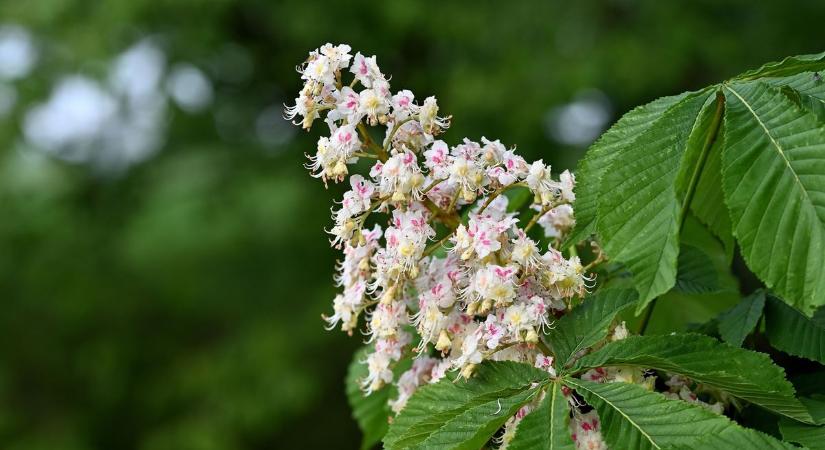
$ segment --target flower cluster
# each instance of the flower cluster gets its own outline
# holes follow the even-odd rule
[[[390,401],[393,411],[400,412],[418,387],[441,380],[450,372],[467,379],[484,360],[509,360],[531,364],[555,376],[553,361],[543,337],[552,324],[588,291],[593,280],[575,254],[566,256],[555,247],[574,226],[575,177],[567,170],[555,176],[542,160],[530,163],[496,139],[465,139],[453,146],[438,138],[450,126],[450,117],[442,115],[435,96],[419,101],[410,90],[392,91],[374,56],[352,55],[350,46],[327,44],[313,52],[298,69],[304,84],[294,105],[286,108],[286,118],[308,130],[317,119],[325,123],[330,133],[320,138],[306,168],[325,183],[349,181],[349,187],[332,213],[331,244],[344,252],[335,281],[342,291],[333,300],[333,314],[324,317],[329,328],[339,327],[350,335],[362,322],[371,348],[365,360],[369,374],[360,381],[368,394],[388,384],[395,384],[399,395]],[[574,416],[570,426],[578,448],[603,448],[595,415],[579,413],[575,399],[568,393]],[[583,375],[589,380],[651,383],[639,368],[600,368]],[[518,422],[534,407],[527,404],[508,422],[500,442],[506,447]],[[413,358],[411,369],[397,375],[399,360]],[[520,190],[528,192],[526,205],[509,200]],[[622,323],[612,334],[616,340],[628,334]],[[349,175],[358,167],[366,174]]]
[[[330,135],[319,138],[316,154],[309,156],[308,170],[326,182],[349,181],[349,188],[332,214],[334,223],[329,231],[331,244],[345,253],[336,280],[342,291],[333,301],[333,314],[325,318],[329,327],[339,326],[349,334],[358,327],[359,317],[366,316],[366,332],[373,347],[366,360],[370,373],[363,381],[364,390],[371,391],[393,382],[400,388],[392,407],[399,411],[419,384],[440,380],[451,369],[468,378],[483,359],[514,360],[532,363],[541,353],[541,336],[567,308],[571,298],[585,294],[589,280],[577,256],[566,258],[556,248],[540,248],[541,232],[534,238],[528,233],[535,224],[545,229],[543,236],[560,237],[573,226],[574,175],[565,171],[554,179],[549,166],[540,161],[530,163],[500,142],[482,137],[479,141],[465,139],[453,147],[436,138],[449,126],[450,118],[442,116],[435,96],[418,101],[408,89],[393,93],[374,56],[352,55],[350,46],[326,44],[312,53],[298,69],[305,84],[293,106],[287,108],[287,117],[308,130],[316,119],[325,121]],[[520,226],[519,213],[504,194],[509,189],[530,190],[534,212],[526,226]],[[402,356],[416,355],[413,367],[396,379],[392,369]],[[354,164],[363,159],[372,161],[367,175],[349,173]],[[387,223],[368,224],[369,217],[388,217]],[[373,138],[373,126],[383,130],[383,138]]]

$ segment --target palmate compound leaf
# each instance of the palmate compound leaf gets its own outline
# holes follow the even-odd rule
[[[575,450],[575,446],[572,440],[569,425],[570,408],[567,400],[562,393],[562,386],[560,382],[553,382],[548,387],[544,398],[536,409],[527,414],[518,424],[514,438],[507,446],[508,450]]]
[[[725,417],[698,406],[679,400],[671,400],[658,393],[650,391],[639,385],[618,382],[614,383],[596,383],[583,380],[568,378],[565,383],[583,397],[587,403],[597,410],[600,418],[602,435],[610,448],[642,450],[671,448],[690,449],[700,448],[715,449],[793,449],[794,447],[756,431],[740,427]]]
[[[717,388],[733,396],[758,405],[770,411],[807,423],[815,422],[807,409],[796,397],[793,385],[785,379],[784,369],[774,364],[767,355],[731,346],[704,335],[684,333],[659,336],[632,336],[622,340],[609,343],[599,350],[583,357],[577,363],[574,369],[579,370],[605,366],[630,365],[665,371],[686,376],[700,383]]]
[[[732,220],[734,233],[741,247],[743,256],[749,268],[784,299],[807,312],[825,302],[825,127],[810,113],[798,107],[777,88],[762,82],[751,82],[724,86],[727,103],[725,115],[725,148],[722,155],[723,189]]]
[[[676,96],[664,97],[634,109],[626,114],[594,143],[580,162],[576,171],[577,184],[575,189],[576,199],[574,207],[576,218],[576,227],[568,238],[565,247],[583,240],[596,232],[597,210],[598,201],[603,191],[601,181],[610,163],[632,147],[639,136],[658,124],[667,110],[685,98],[687,93]]]
[[[592,346],[601,340],[607,335],[609,327],[615,316],[621,311],[636,302],[638,296],[634,289],[603,289],[598,291],[593,295],[586,298],[582,304],[576,307],[568,314],[558,320],[548,334],[547,341],[555,356],[557,368],[561,370],[570,363],[577,353]]]
[[[766,334],[772,346],[792,355],[802,357],[825,364],[825,325],[818,323],[775,297],[769,295],[766,307]]]
[[[762,315],[763,309],[765,305],[765,295],[764,291],[759,290],[741,300],[736,306],[720,315],[718,321],[718,329],[723,341],[737,347],[741,347],[744,340],[755,328],[759,319]]]
[[[498,429],[524,405],[535,398],[549,381],[547,373],[525,364],[510,362],[495,362],[489,361],[480,365],[469,380],[452,381],[447,379],[421,388],[412,396],[400,414],[393,420],[383,441],[387,449],[477,449],[483,446]]]
[[[679,233],[683,210],[679,181],[687,178],[684,174],[691,162],[682,163],[687,155],[698,155],[689,145],[702,145],[702,139],[690,139],[691,134],[703,133],[693,125],[704,123],[698,118],[703,107],[715,108],[709,90],[688,95],[682,102],[670,108],[656,125],[640,135],[631,148],[621,154],[621,158],[614,158],[602,179],[602,191],[598,205],[597,231],[606,254],[613,260],[624,263],[633,275],[633,280],[640,297],[637,312],[641,311],[655,297],[668,291],[675,284],[679,249]]]

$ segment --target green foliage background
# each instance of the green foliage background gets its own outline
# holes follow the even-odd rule
[[[0,447],[7,449],[219,449],[356,447],[361,440],[346,403],[343,381],[349,359],[361,340],[323,331],[320,314],[329,310],[334,291],[331,279],[336,253],[327,246],[324,231],[330,199],[340,196],[340,185],[327,190],[300,167],[318,136],[295,132],[283,146],[265,146],[254,137],[254,122],[262,109],[292,101],[300,85],[293,67],[322,42],[346,42],[362,52],[374,54],[396,88],[409,88],[419,97],[437,95],[443,111],[455,116],[447,141],[488,136],[517,147],[527,158],[543,158],[559,169],[572,168],[585,149],[558,144],[545,133],[548,110],[571,101],[581,89],[600,89],[612,103],[612,121],[632,107],[661,96],[701,87],[784,56],[821,51],[825,7],[817,0],[757,2],[739,0],[675,2],[647,0],[516,2],[275,2],[260,0],[108,0],[38,0],[0,2],[0,23],[25,25],[37,38],[43,51],[34,73],[16,84],[20,99],[13,113],[0,121]],[[162,150],[150,160],[116,176],[101,175],[83,166],[40,157],[21,137],[21,124],[28,105],[46,98],[54,82],[66,72],[102,76],[108,60],[146,35],[158,36],[170,61],[190,61],[216,78],[213,108],[194,115],[174,110]],[[252,74],[243,82],[222,82],[215,74],[231,63],[216,56],[227,44],[243,47],[252,61]],[[661,301],[650,330],[684,329],[685,311]],[[709,295],[705,304],[689,306],[697,323],[728,307],[736,296]],[[230,117],[228,131],[217,132],[215,116]]]

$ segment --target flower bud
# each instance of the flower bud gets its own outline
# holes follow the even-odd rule
[[[448,334],[446,330],[442,330],[439,335],[438,339],[435,346],[435,349],[443,352],[450,348],[451,344],[452,344]]]
[[[461,370],[460,374],[463,378],[468,379],[473,375],[476,364],[470,364],[466,366]]]
[[[531,328],[527,333],[525,337],[525,341],[532,344],[536,344],[539,340],[539,337],[535,329]]]
[[[473,191],[466,189],[462,189],[462,196],[464,200],[464,201],[469,203],[474,201],[476,197],[476,193]]]
[[[342,177],[347,175],[348,174],[348,170],[344,161],[343,160],[339,160],[335,165],[333,169],[333,175],[336,176],[340,176]]]
[[[369,387],[370,391],[376,391],[380,389],[384,386],[384,383],[382,379],[378,378],[371,383]]]
[[[478,308],[479,304],[478,302],[472,302],[467,305],[466,313],[470,316],[474,316],[475,315]]]
[[[380,302],[383,304],[387,304],[391,303],[394,299],[397,289],[397,285],[392,285],[391,287],[384,292],[381,298]]]

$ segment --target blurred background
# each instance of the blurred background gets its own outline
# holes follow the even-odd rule
[[[820,0],[769,2],[707,0],[676,2],[649,0],[506,2],[454,2],[413,0],[332,2],[245,0],[8,0],[0,2],[0,381],[0,449],[67,449],[182,450],[357,447],[360,437],[345,400],[342,377],[360,338],[323,330],[320,314],[331,310],[333,265],[338,254],[327,246],[328,209],[342,186],[326,189],[301,167],[323,127],[306,134],[282,119],[283,103],[292,103],[301,84],[294,67],[324,42],[352,44],[353,50],[375,55],[396,90],[409,87],[419,98],[437,94],[442,112],[455,117],[445,140],[498,138],[530,159],[544,158],[558,170],[574,167],[588,145],[626,110],[657,97],[697,88],[786,55],[822,51],[825,6]]]

